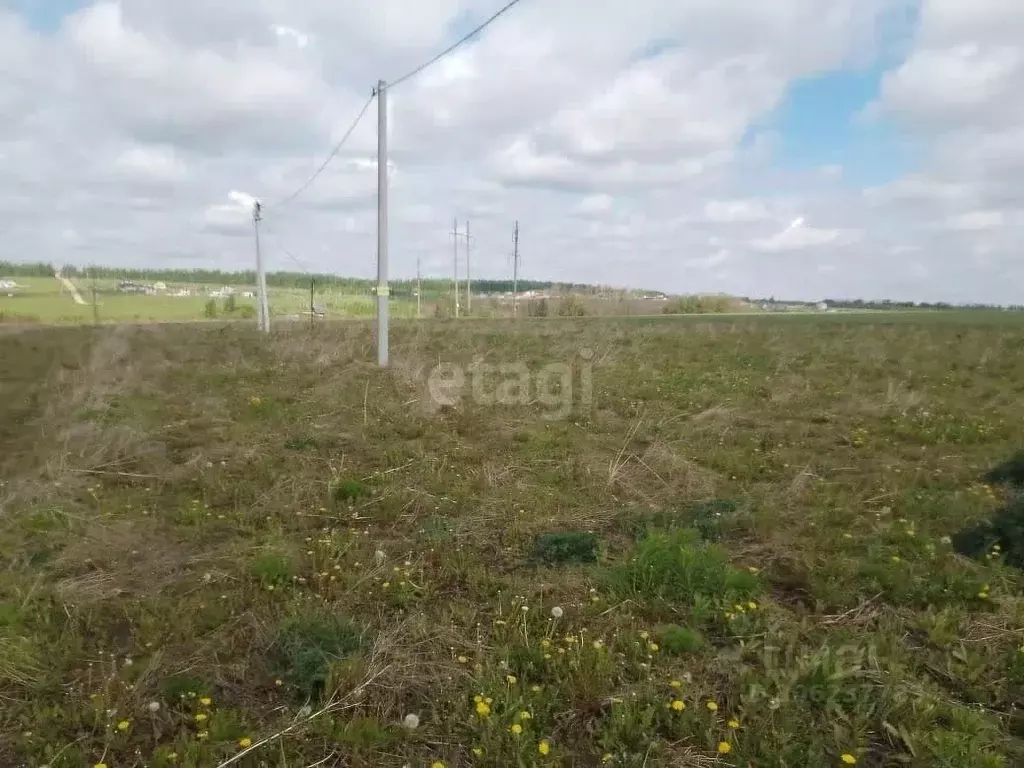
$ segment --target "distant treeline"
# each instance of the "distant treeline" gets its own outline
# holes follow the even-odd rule
[[[156,269],[107,267],[101,266],[79,267],[68,265],[59,268],[65,276],[83,279],[120,280],[190,284],[235,285],[255,285],[256,276],[253,270],[231,271],[208,269],[182,269],[166,268]],[[309,289],[311,280],[318,291],[329,288],[349,293],[370,293],[376,284],[375,280],[324,274],[310,274],[299,272],[282,271],[266,273],[268,287]],[[518,289],[521,293],[532,291],[594,295],[611,290],[591,285],[530,280],[518,280]],[[45,277],[55,275],[55,266],[48,263],[15,263],[0,261],[0,276]],[[472,286],[474,294],[499,294],[513,291],[513,280],[474,280]],[[451,280],[431,278],[421,280],[423,298],[448,295],[452,290]],[[390,282],[392,295],[398,297],[414,297],[416,289],[416,280],[396,280]]]

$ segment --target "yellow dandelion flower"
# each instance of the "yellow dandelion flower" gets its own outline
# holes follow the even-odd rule
[[[599,650],[604,646],[603,641],[599,640],[594,640],[596,641],[593,641],[592,645],[594,649]]]
[[[718,706],[716,702],[710,699],[706,704],[707,709],[712,712],[717,712]]]
[[[510,728],[511,733],[515,735],[519,735],[522,733],[523,729],[521,725],[515,722]]]
[[[682,687],[682,682],[678,680],[672,680],[670,683],[670,687],[678,689]]]
[[[208,731],[204,730],[197,732],[196,737],[201,740],[205,739],[209,736]]]
[[[475,756],[479,757],[483,755],[483,749],[478,747],[474,747],[471,751]]]
[[[107,764],[103,763],[98,763],[94,764],[93,768],[108,768]]]
[[[527,711],[520,711],[518,714],[518,718],[521,720],[527,720],[532,719],[531,713]]]
[[[200,704],[207,707],[211,706],[212,702],[212,699],[208,697],[204,697],[199,700]]]
[[[897,555],[893,555],[891,559],[893,563],[897,563],[901,562],[901,558]]]
[[[546,639],[541,642],[541,647],[544,649],[550,648],[551,644],[552,643],[548,640]]]
[[[252,740],[248,737],[243,737],[238,742],[239,746],[244,749],[249,748],[252,744]]]
[[[280,679],[275,679],[274,683],[276,687],[277,686],[281,686],[283,685],[283,681]]]
[[[469,659],[465,656],[458,656],[457,659],[458,663],[463,664],[467,664]]]
[[[978,593],[978,598],[982,600],[987,600],[989,597],[988,593],[982,591]]]
[[[656,643],[650,643],[649,642],[648,647],[649,652],[654,653],[659,651],[660,650],[660,646]]]
[[[601,763],[604,764],[610,763],[614,759],[612,754],[606,752],[601,759]]]
[[[507,674],[506,679],[509,685],[515,685],[517,681],[516,677],[512,675],[508,675]]]
[[[751,566],[746,570],[753,575],[757,575],[760,571],[760,569],[756,567],[752,566]]]
[[[639,633],[640,638],[646,641],[649,637],[649,633],[645,630]]]
[[[123,720],[117,723],[117,730],[122,731],[126,731],[130,726],[130,722],[127,720]]]
[[[475,711],[480,717],[484,718],[488,716],[491,712],[490,706],[485,702],[481,701],[476,703]]]
[[[534,685],[532,686],[531,687],[531,691],[534,693],[539,693],[542,689],[540,685]]]
[[[446,768],[445,764],[441,761],[436,761],[431,764],[431,768]]]
[[[538,743],[538,752],[543,756],[547,756],[550,751],[550,745],[548,741],[544,740]]]
[[[483,701],[483,696],[481,695],[477,695],[475,696],[474,697],[474,702],[479,703]]]
[[[736,718],[732,718],[727,723],[728,727],[732,729],[736,729],[740,728],[740,722]]]
[[[843,753],[840,758],[843,763],[847,765],[856,765],[857,759],[853,754],[847,753]]]
[[[727,742],[723,741],[718,744],[717,750],[720,755],[726,755],[730,753],[732,749],[731,745]]]
[[[682,711],[686,708],[685,704],[682,700],[676,699],[671,702],[671,708],[675,711]]]
[[[754,601],[749,601],[747,604],[748,609],[752,611],[756,611],[758,608],[758,604]]]
[[[204,713],[197,713],[194,718],[196,722],[202,722],[208,719],[208,715]]]

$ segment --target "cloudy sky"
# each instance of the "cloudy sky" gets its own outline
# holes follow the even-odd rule
[[[523,0],[471,43],[388,93],[392,276],[414,276],[418,257],[426,275],[450,275],[452,218],[471,222],[475,276],[507,277],[513,221],[520,220],[523,273],[530,277],[696,292],[795,297],[867,297],[1024,303],[1024,2],[1008,0]],[[496,11],[505,0],[101,0],[0,0],[0,259],[107,264],[243,268],[254,261],[249,199],[267,203],[264,227],[271,269],[313,269],[363,277],[375,274],[376,102],[328,169],[294,202],[275,207],[309,177],[359,113],[378,79],[394,80],[444,48]]]

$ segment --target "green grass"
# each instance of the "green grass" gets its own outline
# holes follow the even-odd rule
[[[281,326],[266,339],[243,323],[0,329],[0,765],[109,766],[327,765],[642,765],[840,766],[846,754],[862,765],[992,767],[1024,764],[1024,602],[1014,549],[1020,525],[1013,480],[1024,427],[1024,347],[1012,317],[963,312],[941,315],[726,318],[395,322],[390,370],[375,367],[373,328],[360,322]],[[572,408],[560,419],[540,396],[502,405],[467,396],[448,408],[433,403],[425,376],[438,361],[574,365]],[[582,349],[591,349],[590,403],[583,396]],[[980,542],[964,558],[955,547],[972,529]]]

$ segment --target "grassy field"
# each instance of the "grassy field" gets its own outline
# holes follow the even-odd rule
[[[389,371],[374,367],[372,328],[359,322],[285,327],[264,339],[241,323],[0,330],[0,766],[117,766],[904,766],[974,768],[1024,765],[1024,600],[1014,554],[990,536],[974,560],[954,553],[958,532],[1014,502],[1009,489],[982,478],[1020,447],[1024,433],[1024,332],[1000,319],[833,323],[676,321],[396,322]],[[520,367],[489,373],[485,363]]]
[[[150,296],[118,293],[116,282],[100,281],[96,282],[97,300],[94,309],[91,282],[82,280],[74,281],[86,305],[77,304],[54,278],[18,278],[20,288],[10,296],[0,291],[0,324],[66,324],[171,322],[197,321],[206,319],[208,299],[204,290],[212,286],[188,286],[200,295],[184,297],[165,295]],[[371,317],[376,309],[373,296],[352,296],[329,290],[317,293],[314,302],[332,316],[355,317]],[[309,312],[310,298],[307,290],[270,287],[268,294],[272,318],[283,318]],[[256,300],[236,296],[236,312],[226,312],[224,299],[215,299],[216,318],[242,320],[255,317]],[[397,317],[414,317],[416,308],[413,301],[395,301],[392,313]],[[179,286],[170,285],[168,290],[172,291]],[[249,288],[238,288],[239,293]]]

